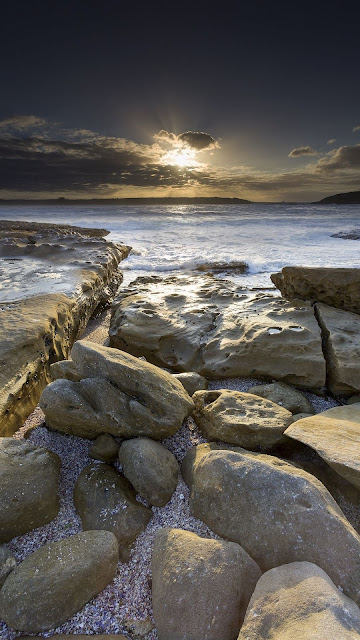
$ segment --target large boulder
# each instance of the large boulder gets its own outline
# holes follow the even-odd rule
[[[321,483],[307,472],[273,456],[248,452],[239,448],[235,450],[225,449],[208,444],[197,446],[185,459],[183,478],[191,485],[190,506],[192,514],[203,521],[217,534],[241,545],[264,571],[282,564],[304,560],[315,563],[326,571],[336,585],[341,586],[345,593],[356,602],[360,602],[360,537],[349,523],[332,497]]]
[[[47,523],[56,517],[59,511],[58,484],[61,464],[58,456],[46,449],[32,445],[28,442],[15,439],[2,437],[0,441],[0,543],[9,541],[14,537],[23,534]]]
[[[217,440],[251,449],[266,449],[287,440],[282,434],[292,421],[292,414],[287,410],[269,400],[261,398],[250,393],[245,393],[223,389],[210,391],[199,391],[194,394],[193,398],[195,405],[194,419],[203,435],[209,440]]]
[[[152,559],[152,596],[154,616],[159,640],[220,640],[232,640],[236,638],[251,595],[261,574],[259,567],[241,547],[235,543],[202,538],[193,533],[177,529],[164,528],[156,534]]]
[[[0,590],[7,577],[16,566],[16,561],[8,548],[4,546],[0,546]]]
[[[104,463],[93,463],[84,468],[79,476],[74,489],[74,503],[81,519],[83,530],[104,530],[111,531],[118,539],[120,559],[124,562],[129,561],[129,552],[132,544],[136,538],[146,527],[152,516],[152,511],[136,500],[136,494],[129,481],[111,466]]]
[[[354,640],[360,636],[360,609],[355,603],[339,591],[325,572],[314,564],[307,562],[295,562],[272,569],[264,574],[258,582],[252,596],[238,640],[268,640],[272,639],[291,640],[300,639],[307,640]]]
[[[156,439],[161,439],[174,434],[180,427],[184,419],[189,416],[193,409],[193,402],[180,382],[171,375],[155,366],[119,350],[101,346],[85,340],[76,341],[71,353],[73,363],[81,382],[75,382],[65,379],[58,379],[45,389],[40,400],[40,405],[44,413],[47,424],[52,428],[81,437],[94,438],[105,432],[119,437],[146,436]]]
[[[82,608],[86,603],[103,590],[115,576],[118,559],[118,545],[115,537],[110,531],[89,531],[71,536],[65,539],[47,544],[27,557],[8,577],[0,593],[0,616],[11,628],[29,633],[38,633],[60,626]]]
[[[290,303],[273,296],[247,294],[233,283],[208,276],[192,278],[154,278],[139,279],[121,293],[114,305],[110,329],[110,344],[156,364],[178,372],[193,371],[209,378],[245,377],[278,379],[305,388],[320,389],[325,383],[325,362],[323,357],[320,332],[311,305],[307,303]]]
[[[336,395],[341,395],[350,396],[360,390],[360,315],[333,308],[323,304],[316,304],[316,316],[322,330],[324,345],[324,351],[327,362],[327,387]]]
[[[286,430],[286,435],[311,447],[339,474],[360,490],[360,403],[332,408],[319,414],[297,421]]]
[[[271,275],[271,279],[275,285],[281,292],[284,297],[291,299],[296,298],[313,302],[322,302],[328,305],[356,313],[360,313],[360,268],[326,268],[289,266],[283,268],[281,272]]]
[[[178,463],[174,455],[160,443],[147,438],[135,438],[122,443],[119,453],[119,460],[122,465],[124,475],[131,483],[137,492],[152,505],[159,507],[163,506],[169,501],[175,490],[178,482],[179,468]]]
[[[254,394],[267,399],[282,406],[293,414],[297,414],[301,413],[312,414],[316,411],[311,403],[302,392],[295,388],[280,382],[273,383],[253,386],[249,389],[249,393]]]

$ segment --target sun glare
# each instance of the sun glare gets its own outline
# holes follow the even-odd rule
[[[163,157],[163,161],[167,164],[178,165],[176,166],[182,167],[195,166],[199,163],[195,159],[196,150],[190,148],[186,148],[182,148],[174,149],[170,151]]]

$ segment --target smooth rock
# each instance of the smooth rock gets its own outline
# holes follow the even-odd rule
[[[56,362],[50,365],[50,375],[53,381],[57,379],[65,379],[70,380],[76,382],[80,381],[79,375],[77,372],[73,362],[70,360],[61,360],[63,361]]]
[[[360,315],[337,309],[321,304],[315,304],[316,316],[323,333],[324,351],[327,362],[327,386],[333,394],[349,396],[354,394],[360,390]]]
[[[152,516],[151,510],[140,503],[136,499],[136,493],[128,481],[113,467],[104,463],[98,463],[94,462],[83,469],[77,480],[74,491],[74,503],[81,519],[83,530],[104,530],[111,531],[118,539],[120,559],[124,562],[128,562],[130,549],[137,536],[145,529]]]
[[[360,602],[360,537],[351,526],[330,494],[318,480],[301,469],[273,456],[253,453],[237,448],[224,450],[211,444],[204,444],[187,454],[191,459],[182,466],[183,477],[191,486],[190,504],[191,514],[205,522],[216,534],[240,544],[259,565],[263,571],[290,562],[307,560],[316,564],[326,571],[336,585],[341,587],[356,603]]]
[[[98,460],[105,462],[112,462],[117,458],[120,446],[116,440],[109,434],[102,434],[97,438],[92,445],[89,450],[89,457],[93,459]]]
[[[88,531],[48,544],[31,554],[8,576],[0,593],[0,616],[9,627],[29,633],[36,633],[55,628],[68,620],[90,600],[104,589],[115,576],[118,559],[118,546],[115,536],[108,531]]]
[[[313,405],[311,403],[302,392],[295,388],[280,382],[254,386],[249,389],[249,393],[251,393],[267,399],[278,404],[294,414],[302,413],[311,414],[315,412]]]
[[[8,548],[4,546],[0,546],[0,590],[7,577],[16,566],[16,561],[11,552]]]
[[[195,408],[193,416],[203,436],[210,440],[217,440],[251,449],[255,448],[266,449],[285,440],[283,433],[292,421],[292,414],[288,411],[271,401],[252,394],[223,389],[225,390],[200,391],[195,393],[193,397]]]
[[[296,422],[296,421],[309,417],[310,417],[314,414],[304,413],[297,413],[299,414],[294,414],[292,417],[292,422]]]
[[[311,304],[305,302],[300,304],[287,302],[277,297],[244,293],[243,289],[226,280],[220,280],[207,275],[198,277],[140,278],[121,292],[113,306],[113,314],[109,331],[111,345],[139,356],[145,356],[148,361],[177,372],[194,371],[208,378],[246,377],[272,379],[278,379],[304,388],[319,389],[325,384],[325,362],[323,357],[320,332]]]
[[[135,438],[122,443],[119,453],[119,460],[123,467],[123,472],[125,476],[131,483],[137,492],[152,505],[159,507],[163,506],[169,501],[177,486],[178,480],[179,469],[177,461],[174,455],[167,449],[159,443],[147,438]]]
[[[71,353],[72,361],[82,381],[56,380],[45,389],[40,400],[40,405],[45,415],[46,422],[50,427],[66,433],[88,438],[94,438],[105,432],[119,437],[148,436],[155,439],[162,439],[174,434],[180,427],[184,419],[190,415],[194,407],[193,402],[180,382],[171,375],[155,366],[119,350],[101,346],[85,340],[76,341]]]
[[[360,609],[354,602],[340,592],[325,572],[314,564],[307,562],[295,562],[272,569],[264,574],[258,582],[252,596],[238,640],[267,640],[271,639],[292,640],[355,640],[360,637]]]
[[[349,405],[357,403],[360,403],[360,394],[357,394],[352,396],[347,399],[347,404]]]
[[[319,414],[298,421],[294,424],[289,426],[285,433],[291,438],[311,447],[338,473],[360,490],[360,403],[332,408]]]
[[[152,596],[154,617],[159,640],[232,640],[236,638],[251,595],[261,574],[259,567],[241,547],[235,543],[202,538],[193,533],[178,529],[164,528],[156,534],[152,559]]]
[[[175,378],[179,380],[182,384],[191,397],[196,391],[206,389],[208,388],[208,382],[206,378],[197,373],[193,372],[185,372],[177,374],[173,374]]]
[[[58,456],[46,449],[32,445],[25,441],[2,437],[0,441],[0,543],[7,542],[13,538],[45,524],[55,518],[59,511],[58,484],[61,464]]]
[[[289,266],[283,268],[281,273],[271,274],[271,280],[281,292],[284,297],[291,299],[296,298],[313,302],[322,302],[328,305],[356,313],[360,313],[360,268],[326,268]]]

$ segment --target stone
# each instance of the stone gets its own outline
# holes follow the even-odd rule
[[[51,636],[47,636],[47,640],[129,640],[128,638],[122,635],[116,634],[85,634],[87,635],[79,634],[56,634]],[[43,636],[36,636],[33,635],[29,636],[21,636],[16,640],[43,640]]]
[[[120,446],[116,440],[109,434],[102,434],[97,438],[92,445],[89,450],[89,457],[93,459],[98,460],[105,462],[112,462],[117,458]]]
[[[339,591],[325,572],[314,564],[307,562],[295,562],[269,570],[259,580],[252,596],[238,640],[268,640],[272,639],[291,640],[323,640],[327,638],[333,640],[356,640],[360,635],[360,611],[358,606],[351,600]]]
[[[347,399],[347,404],[349,405],[357,403],[360,403],[360,394],[357,394],[352,396]]]
[[[52,381],[59,379],[65,379],[77,382],[81,380],[72,361],[70,360],[63,360],[58,362],[52,363],[49,368]]]
[[[127,351],[137,356],[145,356],[148,361],[176,372],[194,371],[208,378],[249,377],[253,378],[276,379],[304,388],[320,390],[325,384],[325,362],[323,356],[320,331],[311,304],[306,302],[292,303],[270,295],[247,293],[240,287],[229,281],[216,279],[208,275],[194,277],[140,278],[120,292],[114,303],[109,333],[111,346]]]
[[[136,500],[136,493],[126,478],[113,467],[104,463],[98,463],[94,462],[83,469],[77,480],[74,491],[74,503],[80,517],[84,530],[102,530],[111,531],[116,537],[119,544],[119,554],[122,562],[128,562],[130,549],[137,536],[145,529],[152,516],[151,510]]]
[[[135,640],[140,639],[145,637],[155,628],[153,622],[148,618],[142,620],[126,619],[121,622],[124,629],[130,634],[131,640]],[[107,637],[104,639],[107,640]],[[85,640],[89,640],[88,638]]]
[[[130,482],[138,493],[150,504],[158,507],[162,507],[169,501],[177,486],[178,481],[179,469],[177,461],[174,455],[167,449],[159,443],[147,438],[134,438],[136,439],[127,440],[122,443],[119,453],[119,459],[122,466],[124,475]]]
[[[261,574],[259,567],[239,545],[231,542],[202,538],[193,533],[178,529],[164,528],[156,534],[152,559],[152,590],[153,612],[159,640],[200,640],[231,640],[236,637],[252,593]]]
[[[49,364],[67,357],[74,341],[83,330],[92,314],[99,305],[112,300],[123,278],[117,268],[120,261],[127,257],[131,247],[116,245],[100,237],[107,233],[103,230],[89,230],[52,224],[43,225],[35,223],[0,221],[0,256],[5,259],[1,260],[2,284],[0,295],[1,310],[0,339],[0,436],[11,436],[16,432],[37,404],[41,391],[51,379]],[[16,257],[16,262],[8,259]]]
[[[314,416],[308,417],[298,421],[294,424],[289,426],[285,433],[289,437],[312,448],[339,474],[360,490],[360,404],[332,408]]]
[[[179,380],[182,384],[191,397],[196,391],[200,390],[207,389],[208,385],[207,379],[199,374],[194,372],[185,372],[177,374],[173,374],[175,378]]]
[[[0,543],[8,542],[13,538],[45,524],[54,519],[59,512],[58,484],[61,464],[58,456],[47,449],[32,445],[28,442],[11,438],[2,437],[0,441]]]
[[[292,414],[288,411],[271,401],[252,394],[223,389],[210,391],[199,391],[194,394],[193,398],[195,405],[195,410],[193,416],[203,436],[209,440],[217,440],[251,449],[266,449],[285,441],[283,433],[292,421]]]
[[[291,299],[295,298],[315,302],[319,302],[351,312],[360,313],[360,268],[327,268],[288,266],[282,269],[281,273],[271,274],[271,280],[281,292],[284,297]]]
[[[309,414],[315,413],[315,410],[312,404],[300,390],[280,382],[254,386],[249,389],[249,393],[251,393],[267,399],[278,404],[294,414],[304,413]]]
[[[105,432],[117,437],[147,436],[156,439],[162,439],[174,434],[193,410],[194,404],[182,384],[169,373],[131,355],[112,348],[101,346],[85,340],[78,340],[71,351],[72,361],[81,379],[79,383],[66,380],[56,380],[45,388],[40,399],[40,405],[45,415],[47,425],[54,429],[82,437],[94,438]]]
[[[190,507],[192,515],[201,520],[217,534],[240,544],[257,563],[263,571],[294,561],[310,561],[320,566],[345,593],[356,602],[360,603],[360,537],[348,522],[332,496],[316,478],[301,469],[273,456],[249,452],[239,448],[223,449],[212,444],[204,444],[187,454],[182,469],[183,477],[190,485]]]
[[[321,304],[315,304],[316,316],[322,331],[325,357],[327,361],[327,386],[334,395],[349,396],[357,393],[360,389],[360,315],[337,309]]]
[[[294,414],[292,418],[292,422],[295,422],[304,418],[310,417],[314,414],[304,413],[297,413],[299,414]]]
[[[7,577],[16,566],[16,561],[8,548],[2,545],[0,548],[0,590]]]
[[[39,633],[62,625],[108,585],[115,576],[118,559],[118,545],[115,537],[110,531],[89,531],[74,535],[59,541],[47,544],[31,554],[11,572],[0,592],[0,616],[10,628],[28,633]]]

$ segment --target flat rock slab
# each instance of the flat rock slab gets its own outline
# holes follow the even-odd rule
[[[88,531],[48,544],[31,554],[8,576],[0,593],[0,616],[10,628],[29,633],[37,633],[58,627],[69,619],[90,600],[104,589],[115,576],[118,559],[118,544],[114,535],[108,531]]]
[[[282,640],[293,640],[297,639],[310,640],[355,640],[360,637],[360,609],[355,603],[339,591],[325,572],[314,564],[306,562],[295,562],[275,568],[265,573],[258,582],[252,596],[238,640],[266,640],[278,638]]]
[[[159,640],[200,640],[232,640],[236,637],[244,616],[250,597],[261,574],[259,567],[241,547],[235,543],[202,538],[195,534],[178,529],[164,528],[156,534],[152,559],[152,596],[154,615]]]
[[[289,411],[293,414],[305,413],[312,414],[316,411],[311,403],[302,392],[295,388],[280,382],[267,384],[254,386],[249,389],[249,392],[272,401],[273,402],[278,404]]]
[[[0,543],[7,542],[16,536],[21,535],[51,521],[58,513],[59,509],[58,486],[61,463],[59,457],[46,449],[32,445],[26,441],[10,438],[0,437]]]
[[[289,266],[283,268],[281,272],[271,275],[271,279],[275,285],[281,292],[284,297],[291,299],[296,298],[306,300],[313,302],[322,302],[328,305],[360,314],[360,268],[318,268]]]
[[[148,436],[154,439],[162,439],[174,434],[181,426],[184,419],[192,413],[194,406],[193,402],[181,383],[169,373],[140,359],[119,350],[101,346],[85,340],[76,341],[71,353],[72,361],[81,382],[75,382],[65,379],[57,379],[44,390],[40,399],[40,405],[45,415],[46,422],[51,428],[82,437],[94,438],[105,432],[118,437]]]
[[[350,396],[360,391],[360,315],[338,309],[322,304],[316,304],[316,315],[323,334],[324,342],[324,351],[327,362],[327,387],[336,395],[341,395]]]
[[[320,331],[310,303],[291,303],[276,297],[246,294],[244,290],[230,282],[209,276],[160,278],[154,277],[140,278],[121,292],[114,304],[110,330],[110,344],[138,356],[144,356],[150,362],[179,372],[194,371],[208,378],[249,377],[277,379],[306,388],[319,389],[325,384],[325,362],[323,357]]]
[[[201,391],[196,392],[193,397],[195,408],[193,416],[203,436],[210,440],[217,440],[251,449],[267,449],[286,440],[283,435],[284,431],[292,423],[292,414],[286,409],[271,401],[252,394],[225,390]]]
[[[330,494],[318,480],[308,473],[273,456],[252,453],[239,448],[233,450],[210,444],[198,445],[187,454],[183,463],[183,478],[191,485],[190,508],[193,515],[203,521],[217,534],[240,544],[259,565],[263,571],[294,561],[308,561],[319,565],[342,590],[356,602],[360,603],[360,537],[351,526]]]
[[[37,403],[41,391],[50,379],[49,364],[68,356],[72,344],[98,305],[110,300],[116,292],[121,281],[121,275],[117,269],[118,263],[128,255],[130,248],[124,245],[118,246],[108,242],[94,232],[91,236],[69,227],[61,227],[17,222],[13,227],[0,223],[0,277],[2,281],[0,296],[0,436],[10,436],[19,428]]]
[[[316,415],[299,420],[289,426],[285,433],[289,437],[311,447],[339,474],[360,490],[360,404],[355,404],[333,408]]]

